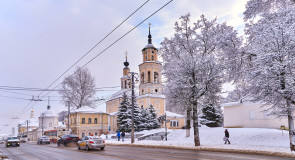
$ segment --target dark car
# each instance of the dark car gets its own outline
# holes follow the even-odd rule
[[[57,142],[57,144],[59,147],[62,143],[65,147],[66,146],[70,143],[74,143],[76,145],[79,140],[80,140],[79,137],[73,134],[67,134],[63,135]]]

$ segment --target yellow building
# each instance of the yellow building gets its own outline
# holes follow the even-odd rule
[[[110,119],[108,114],[98,111],[92,108],[86,107],[84,107],[71,112],[70,117],[70,127],[72,131],[72,133],[80,137],[82,137],[90,135],[95,135],[108,134],[110,123],[109,119]]]
[[[148,43],[142,50],[142,58],[143,62],[139,66],[139,72],[140,82],[138,90],[135,94],[137,98],[137,103],[141,109],[141,107],[146,108],[152,105],[156,111],[158,117],[159,116],[164,115],[166,111],[165,101],[165,97],[163,94],[163,86],[161,78],[162,66],[158,59],[158,50],[152,43],[152,37],[150,33],[150,26],[149,28]],[[124,91],[128,97],[131,97],[130,69],[128,68],[129,64],[127,60],[127,55],[124,64],[123,75],[121,78],[121,90],[113,95],[106,103],[106,110],[108,114],[110,114],[110,122],[111,133],[114,133],[117,129],[117,118],[116,114],[119,110],[120,103],[122,99]],[[167,128],[178,129],[185,126],[185,117],[180,115],[174,116],[168,116],[167,114],[167,119],[175,120],[171,124],[167,122]],[[163,123],[161,127],[164,127]]]

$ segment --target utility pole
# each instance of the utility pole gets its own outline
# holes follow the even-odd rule
[[[42,113],[42,135],[43,137],[44,130],[44,126],[43,121],[44,117],[44,113]]]
[[[28,137],[28,119],[27,121],[27,139]]]
[[[68,102],[68,132],[70,128],[70,101],[66,101]]]
[[[167,119],[166,114],[165,112],[165,139],[167,142],[167,124],[166,119],[167,121],[166,117]]]
[[[135,74],[138,74],[134,72],[128,72],[131,74],[131,78],[132,94],[132,124],[131,139],[131,143],[133,144],[135,142],[134,137],[134,107],[135,101],[134,103],[135,99],[135,95],[134,93],[135,81],[134,83]],[[138,81],[137,77],[136,80],[137,81]]]

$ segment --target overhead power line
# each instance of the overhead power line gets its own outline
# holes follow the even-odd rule
[[[142,21],[138,24],[123,35],[112,43],[99,53],[91,59],[85,64],[79,69],[81,69],[87,65],[103,53],[110,48],[119,41],[126,36],[135,29],[150,18],[151,17],[157,13],[173,1],[174,0],[171,0],[164,5],[154,12],[149,16]],[[52,91],[48,91],[45,95],[41,97],[41,99],[50,93]],[[51,90],[54,90],[60,85],[62,84],[60,83]],[[55,80],[54,83],[50,84],[47,88],[47,89],[54,84],[57,80]],[[77,69],[74,73],[69,76],[70,77],[74,75],[78,70]],[[38,95],[40,95],[45,92],[43,90],[43,92]],[[36,104],[38,102],[35,102],[32,106]],[[25,110],[27,111],[30,107],[29,108]],[[60,78],[59,76],[58,80]]]

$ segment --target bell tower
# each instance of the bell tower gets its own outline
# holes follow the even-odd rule
[[[123,63],[125,67],[123,69],[123,76],[121,78],[121,89],[129,89],[131,88],[130,79],[127,77],[131,74],[130,73],[129,74],[130,70],[128,66],[129,66],[129,62],[127,60],[127,54],[128,54],[126,50],[125,55],[126,53],[125,59],[126,57],[126,61]]]
[[[161,93],[163,93],[163,86],[161,83],[161,77],[162,65],[158,60],[158,49],[152,44],[151,27],[150,29],[151,24],[149,22],[149,24],[148,44],[142,49],[143,63],[139,64],[139,70],[140,80],[139,91],[138,104],[146,109],[149,105],[153,105],[157,112],[158,112],[158,116],[164,114],[165,107],[164,106],[164,102],[165,96]]]

